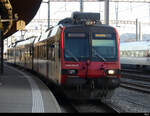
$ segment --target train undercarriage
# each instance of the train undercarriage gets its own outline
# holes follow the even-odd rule
[[[88,79],[84,81],[80,79],[80,82],[82,82],[82,85],[81,83],[77,85],[73,84],[73,82],[75,83],[75,81],[70,82],[72,81],[66,81],[69,83],[66,83],[63,87],[63,89],[65,93],[69,99],[84,99],[97,100],[95,99],[100,100],[110,100],[112,95],[113,95],[115,88],[119,87],[120,83],[120,79],[116,78],[100,78],[98,79]]]

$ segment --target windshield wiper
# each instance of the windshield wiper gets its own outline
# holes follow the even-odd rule
[[[93,47],[92,49],[97,57],[103,60],[104,61],[106,61],[106,59],[99,54]]]
[[[79,62],[79,59],[75,56],[67,49],[65,49],[66,51],[75,61]]]

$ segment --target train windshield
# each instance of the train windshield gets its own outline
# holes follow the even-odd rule
[[[87,59],[89,56],[89,43],[88,34],[84,33],[67,33],[65,34],[64,47],[64,54],[65,60],[70,61],[79,61]]]
[[[117,48],[116,39],[115,35],[107,34],[93,34],[92,43],[92,60],[99,61],[113,61],[117,59]]]

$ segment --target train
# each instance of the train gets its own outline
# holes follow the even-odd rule
[[[128,68],[133,69],[143,69],[147,70],[150,69],[150,41],[146,40],[148,41],[140,41],[130,42],[126,42],[120,43],[120,59],[121,67],[125,69],[127,68],[128,70]]]
[[[59,21],[55,26],[50,28],[44,33],[39,37],[33,37],[23,40],[16,42],[13,47],[9,48],[7,53],[8,55],[7,62],[15,64],[20,66],[34,71],[42,75],[47,80],[51,81],[60,87],[69,98],[74,99],[109,99],[113,94],[115,89],[119,87],[120,83],[120,62],[119,39],[119,35],[117,31],[114,27],[106,25],[101,23],[100,18],[100,14],[96,13],[84,12],[85,13],[77,12],[73,12],[71,17],[66,18]]]

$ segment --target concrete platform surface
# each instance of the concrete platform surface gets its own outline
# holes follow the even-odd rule
[[[0,75],[0,113],[23,113],[35,113],[39,112],[42,113],[46,112],[51,113],[60,113],[61,111],[60,107],[53,94],[52,93],[42,81],[36,77],[30,74],[5,64],[4,67],[4,74],[2,75]]]

